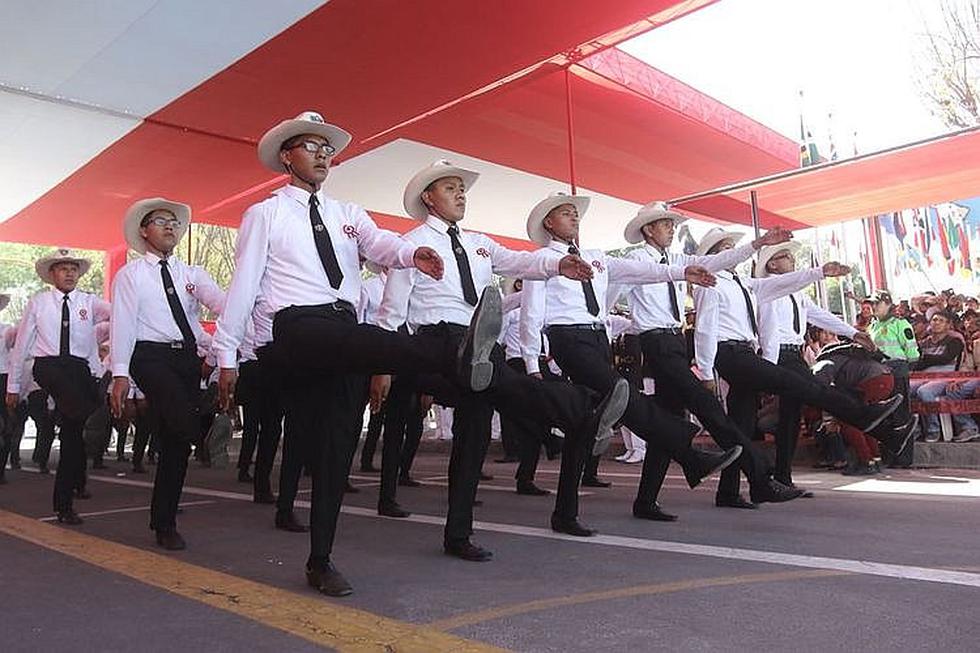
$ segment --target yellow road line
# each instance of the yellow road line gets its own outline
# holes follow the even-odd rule
[[[726,586],[851,575],[847,572],[827,570],[808,570],[804,571],[787,571],[686,580],[634,586],[531,601],[501,606],[475,611],[428,623],[428,627],[440,630],[451,630],[487,621],[541,611],[593,602],[632,597],[652,595]]]
[[[428,626],[415,625],[338,604],[313,594],[306,596],[181,561],[174,558],[105,540],[76,531],[46,524],[35,519],[0,510],[0,532],[169,592],[252,620],[265,625],[339,651],[357,653],[373,651],[430,653],[437,652],[480,653],[504,650],[492,646],[451,635]]]

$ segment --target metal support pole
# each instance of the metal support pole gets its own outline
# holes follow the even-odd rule
[[[575,164],[574,137],[574,131],[571,90],[571,75],[569,69],[565,67],[566,105],[568,145],[569,169],[569,176],[571,192],[572,195],[577,194],[577,186]]]
[[[757,192],[753,189],[750,194],[752,225],[754,230],[755,238],[757,239],[761,237],[760,228],[759,212],[757,198]]]

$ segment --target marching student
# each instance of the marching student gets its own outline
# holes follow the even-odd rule
[[[78,280],[92,267],[90,260],[73,255],[71,250],[62,248],[49,253],[36,262],[35,269],[40,279],[53,287],[32,297],[18,328],[16,340],[9,364],[11,370],[21,370],[27,357],[34,357],[33,374],[39,386],[52,397],[61,418],[59,437],[61,445],[53,496],[53,506],[59,522],[71,525],[81,524],[82,520],[74,510],[73,499],[76,493],[86,498],[90,495],[84,490],[86,462],[83,432],[85,422],[98,406],[100,398],[89,362],[97,357],[98,347],[95,334],[95,325],[110,319],[110,304],[99,297],[77,289]],[[9,413],[18,406],[21,390],[20,377],[8,377],[6,401]]]
[[[205,336],[198,317],[201,304],[220,314],[226,295],[203,268],[186,264],[174,255],[175,248],[189,227],[192,212],[188,205],[162,198],[150,198],[136,201],[125,212],[122,231],[129,247],[141,255],[120,268],[113,283],[113,317],[111,323],[110,345],[113,380],[111,399],[114,415],[120,417],[131,386],[130,379],[136,383],[150,405],[158,426],[159,454],[151,501],[150,524],[158,545],[167,550],[183,550],[187,544],[177,529],[176,516],[192,444],[199,440],[201,431],[200,410],[202,367],[197,345]],[[137,456],[134,451],[134,469],[137,465]]]

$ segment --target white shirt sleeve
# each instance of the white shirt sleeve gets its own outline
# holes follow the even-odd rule
[[[744,245],[711,255],[698,256],[690,255],[686,255],[679,259],[684,261],[685,265],[694,265],[701,266],[712,272],[730,269],[745,261],[750,259],[754,254],[756,250],[750,243]]]
[[[97,296],[93,296],[93,313],[94,319],[93,324],[97,324],[111,320],[111,314],[112,308],[109,302]]]
[[[268,254],[269,222],[270,218],[262,207],[253,206],[244,214],[236,242],[235,271],[217,324],[213,346],[219,367],[227,369],[235,369],[237,365],[237,351],[244,337],[246,325],[250,319],[265,268]]]
[[[411,291],[415,283],[415,275],[419,273],[413,268],[390,270],[385,285],[382,300],[377,312],[376,321],[377,326],[390,331],[395,331],[406,323]]]
[[[815,304],[809,297],[804,296],[803,303],[806,308],[807,322],[811,323],[820,328],[840,336],[851,338],[857,333],[857,329],[851,325],[848,324],[832,313]]]
[[[201,267],[197,266],[193,266],[191,270],[191,278],[193,279],[194,289],[193,295],[199,302],[220,316],[223,312],[226,301],[226,293],[221,289],[208,272]]]
[[[522,288],[522,296],[520,320],[521,354],[525,363],[527,374],[539,373],[539,357],[541,353],[541,340],[545,317],[546,303],[546,283],[542,281],[525,281]]]
[[[522,300],[523,290],[506,295],[502,299],[502,313],[506,314],[512,311],[520,309]]]
[[[363,208],[357,207],[354,220],[357,231],[359,253],[368,260],[392,269],[401,269],[414,267],[414,254],[417,246],[413,243],[405,240],[393,232],[379,228],[374,221]]]
[[[110,321],[110,335],[111,369],[113,377],[128,377],[130,362],[136,341],[138,306],[138,289],[134,279],[136,269],[132,267],[122,269],[117,275],[113,283],[112,292],[112,317]]]
[[[492,238],[484,237],[485,245],[490,252],[493,271],[499,275],[520,278],[524,280],[540,280],[547,279],[558,274],[560,259],[547,255],[542,255],[545,250],[529,251],[519,251],[511,250],[498,244]]]
[[[743,278],[743,282],[752,288],[760,305],[804,288],[815,282],[824,278],[823,269],[818,267],[806,269],[784,274],[780,274],[759,278]]]
[[[24,314],[17,328],[16,341],[8,362],[8,366],[11,373],[8,373],[7,393],[20,394],[21,376],[13,371],[23,369],[25,361],[34,344],[36,337],[38,302],[38,297],[36,296],[29,301]]]
[[[759,302],[757,308],[758,337],[763,358],[768,361],[777,364],[779,359],[779,335],[780,331],[774,302]]]
[[[695,346],[695,358],[697,369],[703,380],[714,379],[714,366],[717,349],[717,335],[719,308],[719,292],[713,288],[697,287],[694,293],[696,310],[697,314],[694,338]]]
[[[608,275],[610,283],[627,284],[644,284],[683,280],[685,279],[685,265],[666,265],[651,261],[630,260],[616,257],[606,257],[605,263],[608,269]]]

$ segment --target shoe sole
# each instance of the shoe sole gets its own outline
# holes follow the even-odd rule
[[[611,444],[613,434],[611,433],[612,426],[618,422],[626,410],[629,399],[629,383],[624,379],[618,379],[604,400],[604,404],[597,407],[601,412],[597,426],[592,453],[595,457],[606,452]]]
[[[872,431],[882,423],[887,418],[898,409],[904,400],[904,398],[901,394],[897,394],[892,400],[892,405],[874,420],[863,428],[862,430],[867,433]]]
[[[692,486],[689,482],[689,486],[692,490],[702,483],[702,482],[713,475],[723,470],[733,463],[741,454],[743,449],[741,445],[735,445],[731,452],[717,465],[704,475]]]
[[[493,363],[488,359],[499,336],[502,326],[502,306],[500,293],[493,288],[485,288],[470,325],[471,332],[472,356],[470,363],[470,388],[475,392],[480,392],[487,389],[492,381],[493,371]],[[465,349],[466,339],[463,344]]]

